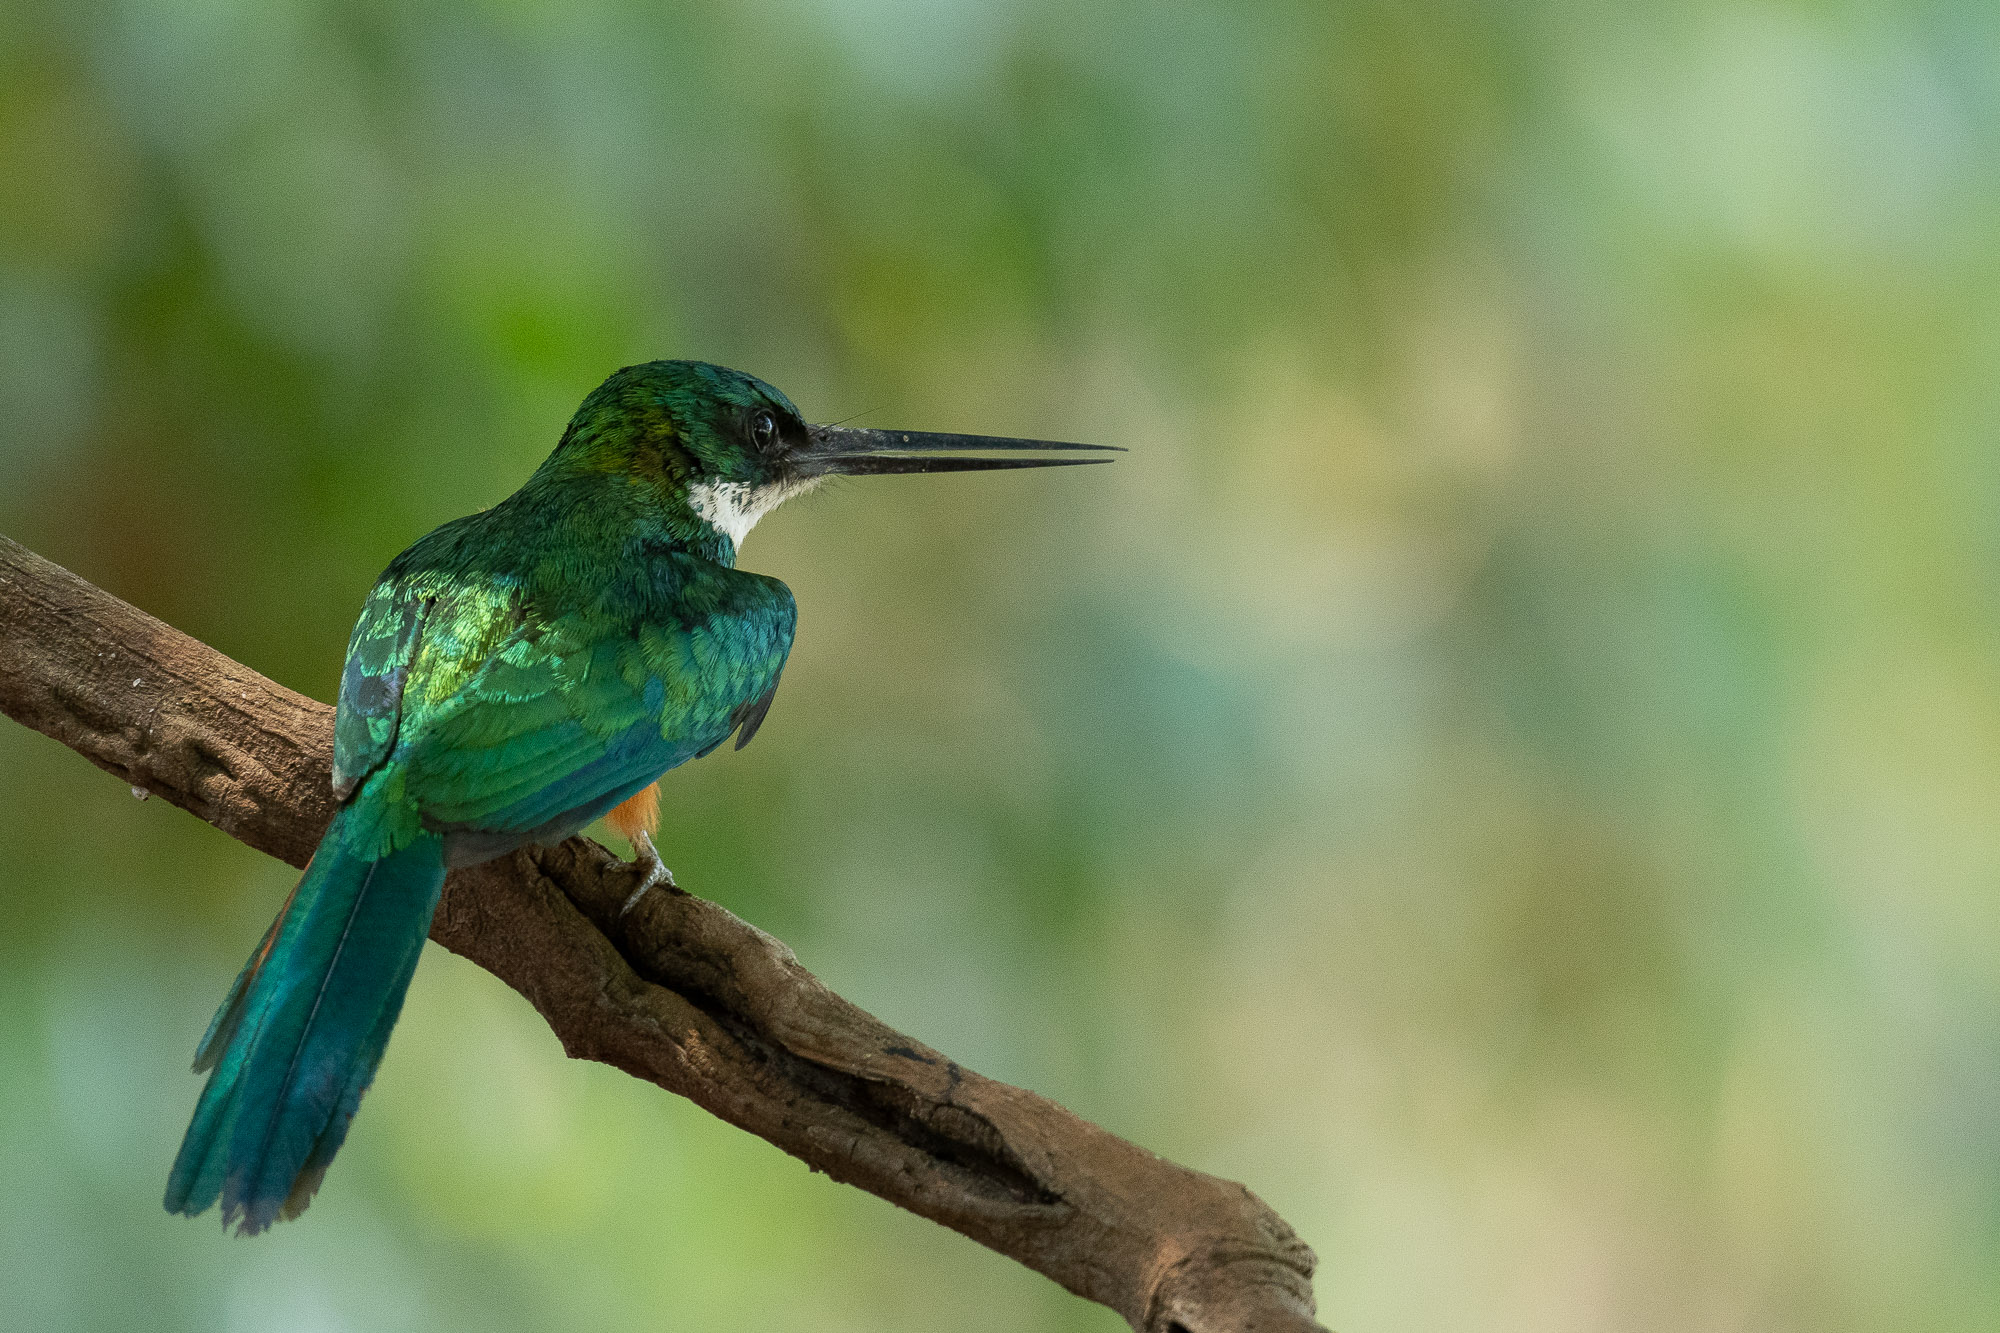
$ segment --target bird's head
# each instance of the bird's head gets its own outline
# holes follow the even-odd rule
[[[1080,451],[1107,451],[1110,447],[992,437],[858,429],[807,424],[785,394],[751,375],[699,361],[657,361],[618,370],[585,399],[548,466],[614,475],[658,495],[691,518],[698,547],[726,537],[728,561],[756,521],[785,499],[810,489],[829,476],[1002,469],[1110,461],[1063,455]]]

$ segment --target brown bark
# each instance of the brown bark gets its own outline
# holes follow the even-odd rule
[[[685,1097],[830,1175],[964,1234],[1115,1310],[1141,1333],[1316,1330],[1310,1280],[1315,1258],[1287,1225],[1243,1186],[1179,1167],[1078,1118],[1044,1097],[981,1077],[845,1002],[804,969],[786,946],[713,904],[683,893],[650,892],[622,923],[617,913],[632,886],[631,871],[597,844],[579,837],[452,874],[431,931],[433,939],[494,973],[533,1003],[571,1056],[600,1060]],[[333,710],[267,679],[0,536],[0,711],[62,742],[125,782],[177,804],[249,845],[302,867],[335,808],[328,780]]]

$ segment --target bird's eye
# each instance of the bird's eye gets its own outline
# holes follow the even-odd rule
[[[761,450],[770,450],[778,441],[778,426],[773,414],[767,411],[758,411],[751,416],[749,423],[749,433],[754,444]]]

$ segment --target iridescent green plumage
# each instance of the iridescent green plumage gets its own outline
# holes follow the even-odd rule
[[[334,786],[343,803],[286,909],[235,984],[198,1050],[196,1068],[213,1070],[169,1180],[166,1207],[192,1215],[221,1200],[225,1222],[251,1233],[302,1210],[320,1181],[378,1064],[419,956],[446,870],[570,835],[677,766],[735,736],[744,744],[768,710],[793,637],[796,607],[782,582],[735,568],[736,543],[761,512],[830,473],[1044,465],[1057,459],[964,459],[962,452],[1077,446],[808,428],[782,394],[747,375],[695,362],[659,362],[621,370],[586,399],[554,453],[519,491],[492,509],[440,526],[394,560],[370,594],[351,638],[335,719]]]

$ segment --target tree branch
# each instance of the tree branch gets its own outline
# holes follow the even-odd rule
[[[576,837],[554,848],[530,848],[450,876],[430,935],[493,973],[533,1003],[571,1056],[605,1062],[689,1099],[831,1176],[951,1228],[1118,1312],[1140,1333],[1313,1331],[1312,1252],[1248,1189],[1156,1158],[1035,1094],[981,1077],[847,1003],[807,972],[785,945],[713,904],[685,894],[650,892],[621,924],[616,915],[633,883],[626,866],[595,843]],[[335,809],[328,780],[333,710],[276,684],[0,536],[0,710],[65,744],[134,787],[167,799],[253,847],[303,867]]]

